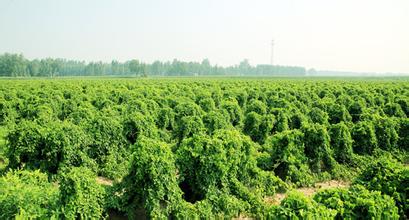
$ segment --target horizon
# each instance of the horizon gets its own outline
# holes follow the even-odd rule
[[[297,67],[304,68],[306,72],[305,75],[306,76],[342,76],[350,77],[351,75],[362,76],[370,76],[368,77],[377,76],[382,76],[380,77],[389,76],[393,77],[398,76],[409,76],[409,72],[379,72],[361,71],[363,72],[343,70],[343,71],[331,69],[332,70],[325,69],[307,68],[303,66],[291,65],[287,65],[273,64],[275,65],[267,64],[257,64],[249,63],[251,67],[255,68],[259,66],[290,67]],[[66,62],[70,62],[71,61],[83,63],[87,65],[94,63],[95,64],[100,63],[108,65],[111,65],[111,62],[117,61],[121,64],[125,64],[134,60],[141,61],[137,59],[133,59],[121,61],[114,59],[110,61],[94,60],[89,61],[72,59],[61,58],[55,57],[46,57],[30,59],[26,57],[21,53],[14,53],[16,54],[5,52],[7,53],[0,54],[0,56],[7,54],[14,55],[21,55],[30,62],[36,60],[40,61],[41,60],[51,59],[56,60],[62,60]],[[151,65],[156,62],[159,62],[163,64],[171,64],[175,61],[181,62],[186,64],[193,63],[201,64],[205,60],[209,61],[212,67],[231,68],[238,67],[242,61],[247,60],[245,59],[235,64],[229,65],[220,65],[212,63],[212,61],[207,58],[203,58],[202,60],[196,60],[190,61],[180,60],[175,58],[170,60],[155,60],[151,62],[141,63],[144,64]],[[315,73],[308,73],[312,71]]]
[[[236,65],[246,58],[253,65],[270,63],[271,40],[275,39],[274,56],[274,65],[291,66],[301,66],[307,69],[313,68],[317,70],[365,73],[409,73],[409,32],[405,24],[409,19],[409,2],[403,0],[387,1],[372,1],[366,0],[355,2],[351,0],[326,2],[322,0],[312,2],[303,0],[281,1],[272,1],[259,0],[254,2],[225,0],[225,1],[204,1],[192,2],[180,0],[169,2],[158,0],[148,2],[134,1],[58,1],[43,0],[34,2],[27,2],[19,0],[0,0],[0,18],[2,42],[0,46],[0,53],[20,53],[30,60],[49,57],[90,62],[100,61],[105,62],[116,60],[123,62],[127,60],[137,59],[150,64],[156,60],[171,61],[175,59],[188,62],[200,62],[204,59],[209,59],[212,65],[230,66]]]

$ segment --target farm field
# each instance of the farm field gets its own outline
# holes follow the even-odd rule
[[[17,80],[0,80],[0,219],[118,219],[232,219],[239,218],[264,219],[409,219],[409,79],[273,78],[154,78],[150,79],[114,78],[99,79],[89,78]]]

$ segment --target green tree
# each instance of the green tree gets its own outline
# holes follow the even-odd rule
[[[201,63],[200,75],[210,75],[212,73],[211,64],[210,66],[210,61],[206,58],[207,59],[203,59]]]
[[[250,72],[252,67],[251,66],[249,63],[249,60],[248,59],[244,59],[244,60],[240,62],[239,66],[238,66],[240,74],[243,75],[251,74]]]
[[[129,67],[129,71],[130,69],[131,73],[137,75],[135,76],[139,76],[145,74],[145,68],[144,64],[139,61],[134,59],[134,60],[129,61],[128,65]]]
[[[28,63],[27,68],[30,76],[40,76],[40,68],[41,64],[39,60],[35,59]]]
[[[112,60],[111,63],[111,74],[116,75],[120,75],[122,73],[123,75],[123,72],[121,64],[116,60]]]
[[[27,66],[27,61],[23,56],[22,54],[12,54],[6,53],[0,56],[0,76],[7,76],[11,77],[22,76],[26,76],[28,75]]]

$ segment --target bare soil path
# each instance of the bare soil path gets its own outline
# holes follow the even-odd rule
[[[103,185],[112,186],[113,184],[113,180],[106,178],[107,177],[98,176],[96,179],[97,183],[101,185]]]
[[[346,188],[350,186],[349,182],[335,180],[331,180],[329,181],[321,182],[315,184],[315,187],[305,187],[294,189],[297,191],[308,197],[310,197],[314,195],[317,191],[322,189],[341,188]],[[278,193],[274,195],[275,196],[265,198],[265,202],[269,203],[270,204],[279,205],[283,199],[285,199],[287,195],[287,193]]]

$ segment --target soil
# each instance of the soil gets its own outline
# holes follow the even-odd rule
[[[317,183],[316,182],[315,187],[304,187],[296,189],[295,190],[299,192],[308,197],[309,197],[313,196],[316,192],[322,189],[339,188],[345,188],[349,187],[350,183],[348,182],[335,180],[331,180],[329,181]],[[274,196],[265,198],[265,202],[270,204],[279,205],[283,199],[285,199],[287,195],[286,193],[276,193]]]
[[[113,180],[111,180],[107,178],[99,176],[96,180],[98,184],[102,185],[106,185],[111,186],[113,185]]]

